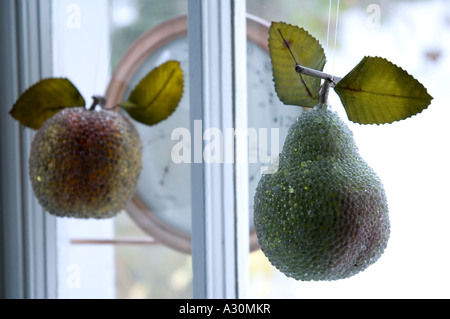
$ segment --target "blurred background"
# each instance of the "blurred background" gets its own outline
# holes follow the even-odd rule
[[[447,76],[450,69],[450,2],[445,0],[414,1],[368,0],[316,0],[247,0],[247,12],[268,21],[282,21],[303,27],[320,41],[326,52],[327,60],[325,71],[343,77],[366,55],[384,57],[406,70],[423,84],[434,99],[428,109],[410,119],[390,125],[364,126],[348,122],[362,155],[384,181],[390,207],[391,237],[387,250],[378,262],[354,277],[336,282],[298,282],[285,276],[272,267],[263,254],[258,250],[250,253],[250,298],[450,298],[450,273],[449,228],[450,222],[450,209],[446,199],[450,191],[449,148],[450,127],[447,122],[450,117]],[[192,271],[190,255],[164,245],[140,243],[108,245],[109,255],[114,264],[107,267],[114,291],[96,296],[115,298],[192,298]],[[109,41],[107,45],[108,69],[113,71],[129,47],[144,33],[167,19],[187,13],[187,0],[107,0]],[[80,226],[84,231],[71,230],[71,238],[85,237],[134,238],[147,239],[151,237],[125,212],[116,217],[105,233],[99,234],[97,224],[88,231],[85,222]],[[331,106],[347,120],[338,96],[332,92],[330,98]],[[72,245],[75,256],[86,255],[90,245]],[[81,264],[76,257],[68,257],[70,264]],[[66,296],[77,297],[70,290]],[[93,245],[93,250],[102,245]]]

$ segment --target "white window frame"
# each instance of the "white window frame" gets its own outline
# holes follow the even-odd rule
[[[193,157],[191,171],[192,195],[192,233],[193,279],[194,298],[246,298],[248,283],[249,261],[248,166],[248,143],[245,136],[235,135],[233,142],[234,159],[233,163],[206,163],[202,158],[205,140],[202,145],[195,144],[201,131],[192,133]],[[203,129],[217,128],[225,135],[226,129],[247,128],[246,21],[246,10],[245,1],[231,0],[189,0],[188,7],[189,70],[190,94],[191,128],[196,129],[195,121],[201,121]],[[224,145],[224,155],[228,146]],[[231,141],[224,138],[225,144]]]
[[[45,213],[35,198],[28,177],[28,164],[29,148],[35,131],[21,127],[8,113],[21,92],[39,80],[52,74],[51,26],[51,10],[50,1],[26,0],[1,0],[0,5],[0,62],[2,69],[0,80],[0,107],[1,111],[0,124],[1,147],[0,152],[1,169],[0,186],[1,201],[0,230],[0,298],[56,298],[56,219]]]

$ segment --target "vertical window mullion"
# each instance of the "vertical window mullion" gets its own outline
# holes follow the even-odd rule
[[[35,132],[20,126],[10,115],[1,117],[0,133],[2,137],[1,156],[0,201],[1,205],[0,236],[2,240],[0,251],[0,281],[4,282],[0,295],[5,298],[56,298],[56,283],[55,266],[56,260],[55,217],[46,215],[35,198],[28,177],[28,159],[30,145]],[[0,98],[2,113],[7,115],[20,93],[39,80],[52,74],[51,63],[51,18],[50,2],[34,0],[1,0],[0,13],[2,22],[0,63],[4,66],[0,83],[1,94]]]
[[[248,157],[248,141],[247,134],[236,135],[235,144],[235,165],[234,170],[235,184],[234,188],[235,194],[235,198],[236,256],[236,289],[237,297],[242,298],[247,297],[249,280],[249,249],[250,245],[249,236],[249,177],[248,166],[249,162]],[[247,132],[248,125],[247,110],[247,42],[246,19],[246,1],[233,1],[233,13],[231,17],[231,24],[234,29],[233,52],[233,91],[234,127],[239,130]]]
[[[188,12],[189,28],[190,88],[191,126],[194,132],[192,144],[194,152],[191,175],[192,181],[192,242],[194,281],[194,298],[242,298],[247,279],[248,265],[246,261],[249,252],[248,235],[248,195],[246,163],[245,140],[229,134],[238,126],[246,128],[246,76],[245,69],[246,61],[245,2],[230,0],[223,1],[213,0],[190,0]],[[221,152],[217,162],[208,160],[209,143],[214,143],[215,151]],[[238,157],[242,165],[237,163]],[[242,184],[238,189],[238,181]],[[235,70],[238,65],[241,69]]]

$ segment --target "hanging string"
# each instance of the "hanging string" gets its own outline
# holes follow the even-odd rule
[[[336,49],[338,30],[339,10],[340,6],[340,0],[337,0],[336,18],[335,29],[335,37],[334,42],[333,57],[332,70],[332,74],[334,74],[334,70],[336,57]]]
[[[115,68],[115,65],[113,65],[113,51],[115,43],[115,38],[114,33],[116,32],[117,28],[114,21],[114,14],[117,9],[116,6],[116,1],[110,1],[108,16],[109,20],[108,22],[109,24],[109,29],[108,36],[109,34],[108,42],[109,40],[108,47],[109,45],[108,57],[110,72],[111,73],[113,72],[113,68]]]
[[[329,42],[330,28],[331,14],[332,0],[330,0],[329,3],[328,21],[327,26],[327,30],[326,45],[325,52],[329,53],[328,52],[328,46]]]
[[[104,94],[107,92],[96,92],[102,89],[97,88],[99,79],[98,80],[98,75],[103,71],[100,67],[103,61],[108,61],[107,70],[108,73],[107,78],[109,79],[111,72],[113,44],[113,38],[112,33],[113,27],[113,23],[114,1],[111,1],[108,5],[108,10],[106,14],[107,22],[102,24],[103,28],[97,31],[100,36],[97,42],[97,47],[95,51],[96,56],[95,58],[97,62],[96,65],[97,67],[95,72],[93,72],[92,81],[92,88],[95,94]],[[93,96],[94,101],[95,103],[95,96]],[[107,81],[106,86],[109,85]]]
[[[332,66],[331,74],[333,75],[335,66],[336,55],[337,37],[338,22],[339,14],[340,2],[341,1],[337,0],[336,13],[334,44],[331,64]],[[331,23],[332,1],[330,0],[329,3],[327,30],[326,44],[325,51],[328,56],[329,50],[330,29]],[[331,83],[325,80],[321,86],[320,95],[320,101],[323,103],[327,103],[328,94]]]
[[[340,2],[340,0],[337,0],[336,15],[335,28],[334,33],[335,31],[334,38],[334,43],[332,57],[332,69],[331,73],[334,74],[335,59],[336,53],[337,40],[339,16]],[[332,4],[332,0],[330,0],[329,3],[328,18],[327,27],[327,31],[326,44],[325,51],[328,55],[330,34],[331,20]]]

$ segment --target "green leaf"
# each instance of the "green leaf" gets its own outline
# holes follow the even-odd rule
[[[85,106],[85,101],[77,89],[68,79],[62,78],[48,78],[38,82],[26,90],[18,99],[10,112],[11,116],[17,120],[23,125],[38,130],[43,123],[64,108],[70,107]]]
[[[423,85],[404,70],[385,59],[378,57],[364,57],[359,64],[348,73],[334,88],[337,94],[338,94],[350,120],[357,123],[364,124],[381,124],[390,123],[404,119],[421,112],[428,107],[432,99]]]
[[[294,70],[297,64],[317,70],[322,71],[326,61],[324,50],[318,41],[306,31],[302,28],[281,22],[272,22],[269,32],[269,46],[272,65],[275,89],[279,98],[284,104],[301,106],[306,107],[312,107],[318,104],[321,79],[299,74]]]
[[[140,122],[149,125],[153,125],[169,117],[174,111],[178,105],[183,93],[183,87],[184,83],[183,74],[178,61],[169,61],[152,70],[152,71],[145,76],[131,93],[128,100],[118,105],[128,112],[131,117]]]

